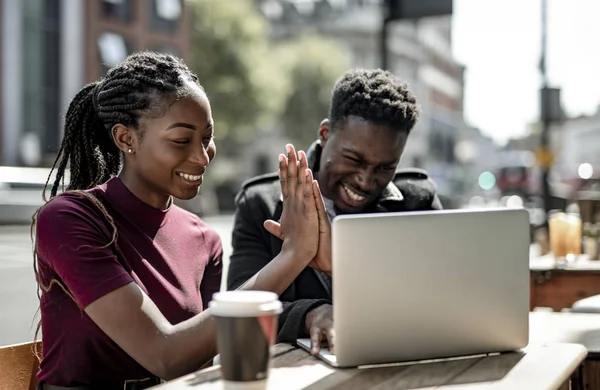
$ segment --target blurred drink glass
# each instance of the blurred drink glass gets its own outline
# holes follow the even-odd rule
[[[581,253],[582,237],[582,222],[580,217],[576,215],[559,212],[553,212],[549,217],[549,227],[550,249],[554,256],[557,265],[566,265],[575,261]]]

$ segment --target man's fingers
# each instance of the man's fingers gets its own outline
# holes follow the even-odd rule
[[[278,175],[280,180],[280,184],[283,198],[284,200],[286,199],[288,195],[287,180],[287,158],[284,154],[280,154],[278,158],[279,160],[279,164]]]
[[[319,350],[320,350],[321,336],[321,330],[317,327],[312,327],[310,331],[311,347],[311,353],[314,355],[318,354]]]
[[[333,329],[333,325],[332,325],[328,328],[327,332],[327,336],[328,344],[330,350],[332,354],[335,354],[334,350],[335,342],[335,333]]]
[[[304,182],[304,199],[307,205],[314,199],[314,190],[313,183],[314,181],[312,171],[313,170],[307,169],[305,173]]]
[[[320,222],[323,222],[325,227],[329,227],[329,219],[320,190],[319,186],[318,181],[314,180],[312,184],[313,184],[313,195],[315,204],[317,209]],[[320,224],[320,230],[323,230],[321,226]]]
[[[287,143],[286,147],[287,159],[287,179],[288,196],[293,196],[296,192],[297,183],[298,175],[298,171],[297,156],[293,145]]]
[[[280,223],[277,222],[272,220],[268,220],[263,223],[264,228],[268,231],[268,232],[282,240],[284,239],[283,232],[282,232]]]

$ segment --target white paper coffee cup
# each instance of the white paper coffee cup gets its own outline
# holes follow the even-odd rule
[[[265,380],[267,377],[271,359],[271,351],[276,339],[278,324],[278,316],[282,310],[282,305],[278,298],[277,294],[263,291],[245,291],[241,290],[216,293],[209,305],[211,312],[217,323],[217,341],[223,379],[232,382],[249,382]]]

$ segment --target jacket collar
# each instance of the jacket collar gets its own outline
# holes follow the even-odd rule
[[[391,181],[386,187],[379,198],[375,202],[375,207],[383,203],[392,202],[401,202],[404,200],[404,196],[398,187]],[[316,140],[308,149],[306,153],[307,153],[308,166],[314,173],[318,173],[322,149],[320,140]]]

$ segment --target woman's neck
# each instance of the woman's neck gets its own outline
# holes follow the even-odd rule
[[[169,208],[172,202],[172,197],[167,194],[159,192],[154,188],[144,181],[140,179],[139,175],[135,175],[128,173],[124,168],[118,176],[123,183],[138,199],[156,209],[163,210]]]

